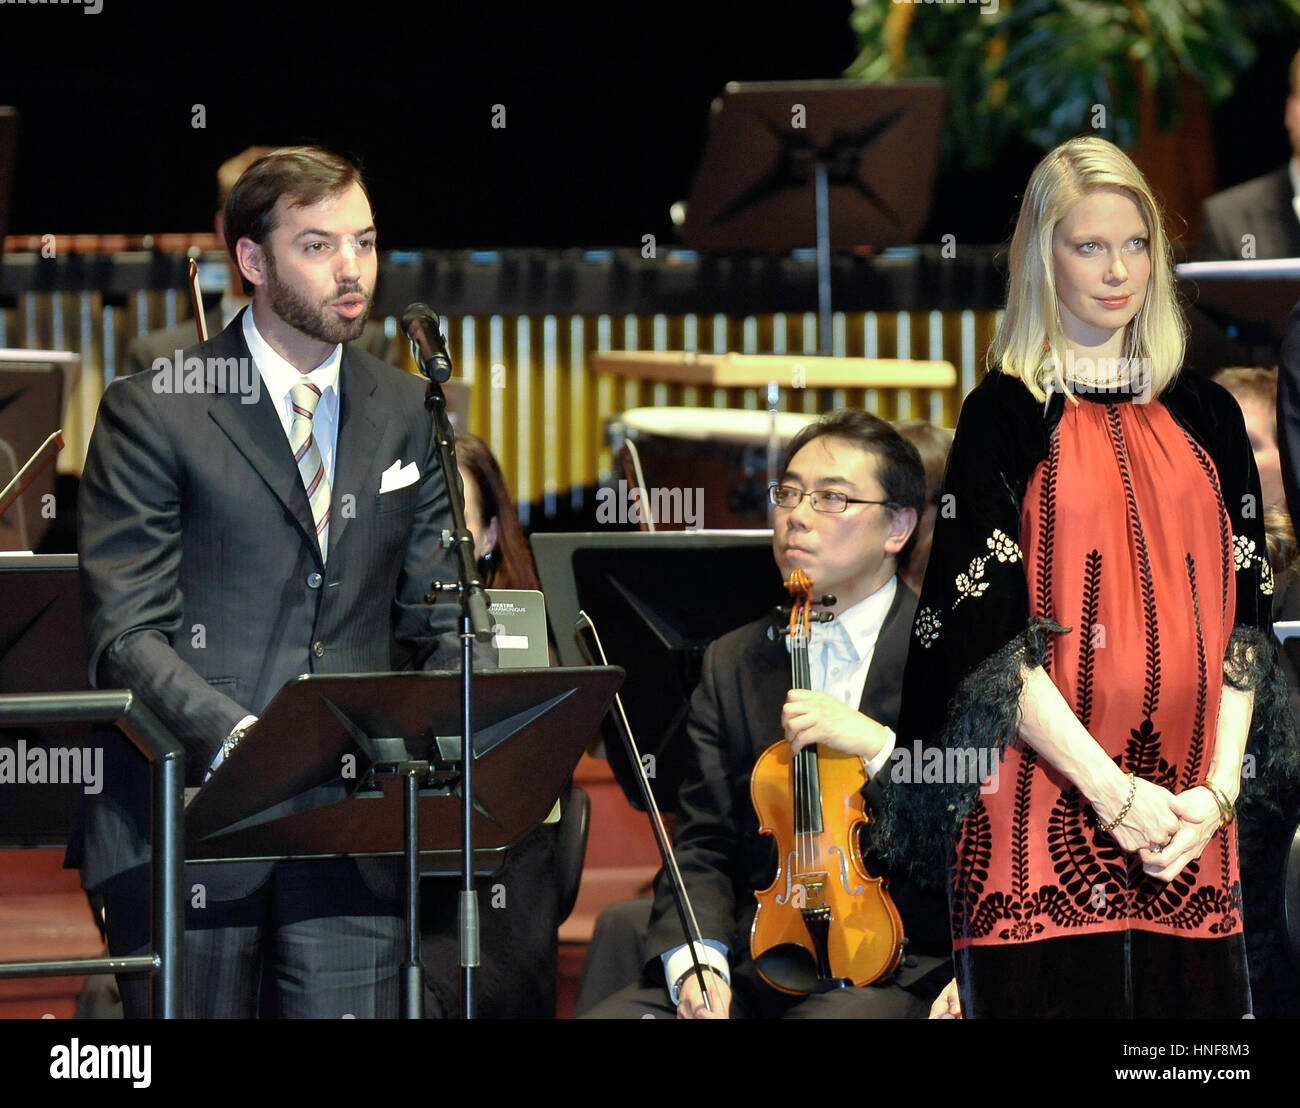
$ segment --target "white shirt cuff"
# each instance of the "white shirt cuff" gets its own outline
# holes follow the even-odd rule
[[[211,764],[204,779],[205,783],[223,762],[225,757],[225,748],[224,740]],[[242,718],[231,730],[230,735],[243,728],[250,726],[257,721],[258,717],[250,714]]]
[[[665,971],[665,978],[668,988],[671,1002],[674,1007],[679,1003],[679,992],[677,984],[693,967],[689,944],[683,944],[664,957]],[[698,957],[701,964],[714,968],[728,985],[730,981],[730,973],[729,960],[725,954],[706,939],[702,945],[696,947]]]
[[[885,727],[887,734],[887,741],[875,757],[869,760],[864,758],[865,770],[869,781],[873,779],[876,775],[889,761],[896,745],[896,735],[892,728]]]

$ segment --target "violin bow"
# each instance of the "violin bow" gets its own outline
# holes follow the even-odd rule
[[[694,971],[707,1009],[714,1010],[699,953],[704,947],[702,935],[670,842],[643,762],[629,723],[619,693],[614,694],[614,719],[632,762],[637,768],[637,780],[665,870],[669,875],[680,922],[687,939]],[[603,666],[609,664],[594,623],[584,611],[580,610],[575,628],[580,635],[585,629],[590,632]]]
[[[198,266],[196,260],[191,256],[188,267],[188,279],[198,337],[200,342],[206,342],[208,338],[208,331],[203,309],[198,274]]]

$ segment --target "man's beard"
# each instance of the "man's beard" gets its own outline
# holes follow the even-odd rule
[[[266,257],[270,307],[277,316],[294,328],[316,340],[332,344],[355,340],[361,335],[373,303],[373,297],[367,297],[365,311],[355,319],[350,320],[337,315],[323,305],[317,306],[310,303],[292,286],[279,280],[273,257],[268,251]],[[360,285],[338,287],[330,302],[346,295],[362,295]]]

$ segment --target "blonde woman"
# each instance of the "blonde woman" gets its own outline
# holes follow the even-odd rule
[[[1042,160],[1029,181],[1011,246],[1008,301],[984,381],[967,397],[958,424],[908,660],[899,739],[918,771],[896,756],[896,771],[914,783],[898,791],[884,829],[895,850],[935,875],[948,875],[960,1012],[966,1017],[1244,1016],[1249,1010],[1234,821],[1249,735],[1276,727],[1279,683],[1269,628],[1272,581],[1265,550],[1259,483],[1239,410],[1224,389],[1180,370],[1185,340],[1166,238],[1151,190],[1128,156],[1105,140],[1089,137],[1066,142]],[[1275,750],[1250,745],[1258,759],[1274,759]]]

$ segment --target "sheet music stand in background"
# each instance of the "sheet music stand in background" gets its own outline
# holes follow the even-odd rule
[[[19,116],[16,109],[9,106],[0,106],[0,252],[3,252],[4,237],[8,234],[12,197],[12,183],[15,177],[16,154]]]
[[[0,555],[0,693],[55,693],[89,691],[77,557],[73,555]],[[67,842],[82,789],[81,784],[0,784],[0,847],[64,846]],[[67,723],[8,729],[0,732],[0,744],[15,748],[21,739],[29,750],[36,746],[83,750],[93,745],[91,725]]]
[[[688,246],[703,251],[787,251],[814,246],[818,251],[819,352],[829,355],[831,328],[830,249],[868,246],[877,249],[913,243],[930,210],[946,96],[942,81],[929,80],[872,84],[848,79],[801,82],[729,83],[711,106],[707,139],[687,202],[681,236]]]
[[[1296,672],[1300,674],[1300,621],[1276,621],[1273,625],[1273,631],[1285,660]]]
[[[1233,361],[1239,364],[1272,366],[1278,362],[1282,340],[1291,311],[1300,300],[1300,259],[1187,262],[1176,267],[1181,293],[1189,308],[1205,317],[1233,348]],[[1221,358],[1207,365],[1195,364],[1197,370],[1222,368]],[[1196,339],[1196,329],[1193,325],[1193,344]]]
[[[7,484],[53,431],[61,427],[69,401],[80,374],[80,355],[66,352],[0,349],[0,488]],[[37,548],[51,521],[42,514],[42,497],[55,492],[56,468],[52,465],[42,472],[0,520],[0,550],[32,550]]]
[[[705,648],[720,635],[767,614],[787,600],[773,556],[771,530],[705,532],[534,533],[530,539],[561,665],[586,664],[575,628],[579,608],[588,611],[598,628],[610,661],[628,671],[620,694],[643,755],[655,756],[654,796],[663,811],[675,810],[686,754],[684,726]],[[642,809],[635,771],[609,718],[602,720],[603,748],[613,773],[632,806]]]

